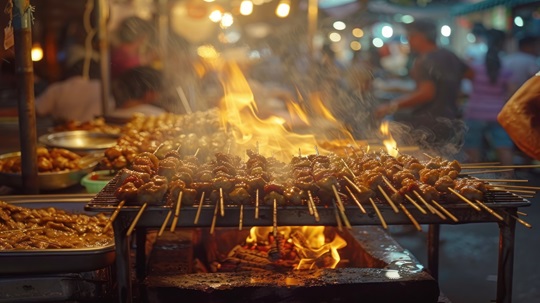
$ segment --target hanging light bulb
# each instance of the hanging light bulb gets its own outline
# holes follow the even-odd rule
[[[221,22],[220,24],[222,28],[227,28],[231,26],[234,22],[234,18],[233,18],[232,14],[227,12],[228,13],[224,13],[222,17]]]
[[[43,59],[43,50],[40,44],[41,43],[36,43],[32,46],[31,53],[31,58],[34,63]]]
[[[244,0],[241,2],[240,9],[240,13],[245,16],[250,15],[253,11],[253,2],[250,0]]]
[[[290,11],[290,0],[281,0],[278,5],[276,9],[276,15],[281,18],[284,18],[288,16]]]
[[[215,9],[210,13],[209,18],[212,22],[217,23],[221,21],[222,17],[222,13],[219,9]]]

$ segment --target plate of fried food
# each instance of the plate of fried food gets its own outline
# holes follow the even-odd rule
[[[81,156],[71,151],[61,148],[53,148],[37,147],[37,159],[39,188],[42,190],[56,190],[66,188],[78,184],[83,177],[94,169],[103,156],[103,153],[96,152]],[[21,164],[21,152],[14,152],[0,155],[0,185],[4,185],[17,188],[22,187]]]

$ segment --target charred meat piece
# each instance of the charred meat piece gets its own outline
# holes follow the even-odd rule
[[[304,200],[308,199],[308,196],[306,192],[295,186],[287,186],[283,194],[289,202],[294,205],[302,205]]]
[[[454,181],[451,177],[447,175],[444,175],[440,177],[434,184],[435,189],[440,192],[449,192],[448,187],[452,188],[455,186]]]
[[[252,200],[251,196],[247,190],[243,187],[236,187],[229,193],[228,197],[229,201],[233,202],[233,203],[238,205],[245,204],[249,204]]]
[[[266,205],[273,206],[274,201],[275,199],[278,206],[282,206],[286,205],[286,201],[285,197],[277,192],[273,191],[272,191],[265,195],[263,200],[265,204]]]
[[[138,187],[132,182],[127,182],[122,185],[116,189],[114,194],[117,199],[122,200],[127,202],[125,203],[131,204],[135,203],[137,200],[138,191]]]
[[[142,204],[147,203],[150,205],[160,205],[164,204],[164,196],[167,191],[168,187],[168,182],[166,178],[162,176],[157,176],[157,175],[152,178],[150,182],[143,184],[138,190],[137,198],[137,202],[142,205]]]

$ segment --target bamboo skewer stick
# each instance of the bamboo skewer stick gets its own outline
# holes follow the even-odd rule
[[[334,213],[337,225],[339,231],[343,231],[343,228],[341,219],[339,214],[338,207],[336,205],[335,201],[333,201],[333,205]]]
[[[418,209],[421,213],[425,215],[426,214],[428,213],[413,199],[408,194],[404,194],[405,198]]]
[[[158,146],[157,146],[153,153],[155,155],[159,150],[160,149],[164,146],[164,143],[162,143]]]
[[[336,197],[336,203],[340,212],[342,219],[345,225],[348,229],[352,229],[352,227],[345,213],[345,209],[343,203],[335,186],[336,185],[332,185],[332,188]]]
[[[255,219],[258,219],[259,217],[259,189],[257,189],[256,192],[255,209]]]
[[[133,231],[139,220],[147,206],[147,203],[144,203],[139,210],[136,216],[132,222],[126,234],[127,237],[129,237]]]
[[[273,236],[276,237],[277,237],[277,201],[275,198],[273,201]]]
[[[313,214],[315,218],[316,222],[319,222],[320,218],[314,201],[312,195],[311,191],[308,190],[308,195],[310,203],[311,201],[313,212]]]
[[[465,175],[482,174],[493,173],[506,172],[510,172],[514,170],[512,169],[497,169],[493,170],[487,170],[477,171],[461,172],[460,175]]]
[[[523,212],[519,211],[516,212],[518,215],[527,216],[527,214]]]
[[[345,186],[350,195],[360,209],[360,211],[364,214],[368,213],[366,211],[360,202],[357,198],[352,192],[350,188],[347,186]]]
[[[485,205],[485,204],[478,200],[475,200],[478,204],[479,205],[489,213],[498,219],[502,221],[504,221],[504,219],[501,215],[497,213],[492,209]]]
[[[529,182],[528,180],[514,179],[487,179],[481,178],[480,180],[488,182],[504,182],[521,183],[525,183]]]
[[[222,217],[225,215],[224,202],[223,191],[221,187],[219,189],[219,194],[220,194],[219,198],[220,206],[220,213]]]
[[[115,210],[112,214],[103,230],[103,231],[107,231],[111,226],[113,222],[116,218],[121,210],[125,203],[125,201],[123,200],[121,201],[120,201]]]
[[[217,219],[217,217],[219,206],[219,201],[216,201],[216,203],[212,220],[210,230],[210,234],[213,234],[214,232]]]
[[[518,222],[526,227],[530,229],[531,227],[532,229],[532,225],[518,217],[509,213],[508,212],[503,210],[503,212],[504,212],[509,215],[513,218]],[[519,213],[521,212],[516,212]]]
[[[477,165],[479,166],[468,166],[467,169],[478,169],[493,168],[498,169],[513,168],[511,169],[520,168],[540,168],[540,165],[501,165],[491,166],[487,165],[483,166],[481,165]]]
[[[442,212],[455,222],[459,222],[458,218],[455,216],[445,208],[438,202],[434,200],[431,200],[431,203],[441,210]]]
[[[513,193],[519,193],[530,194],[534,195],[537,193],[534,191],[524,190],[512,189],[508,189],[498,186],[494,187],[489,187],[490,190],[497,191],[505,191]]]
[[[440,204],[436,201],[434,200],[430,201],[437,207],[452,220],[456,223],[460,221],[451,213]]]
[[[310,215],[314,215],[313,206],[311,202],[311,199],[308,199],[307,202],[308,210]]]
[[[169,210],[165,219],[158,233],[158,237],[162,236],[163,233],[170,218],[172,214],[172,210]]]
[[[481,210],[480,207],[479,207],[462,195],[460,193],[449,187],[448,186],[448,190],[449,190],[453,193],[463,201],[470,205],[472,207],[476,210],[479,211]]]
[[[370,197],[369,199],[373,208],[375,211],[378,217],[381,222],[381,224],[384,229],[388,229],[387,223],[386,222],[379,209],[376,205],[373,199]]]
[[[442,220],[446,220],[446,217],[440,212],[435,208],[428,203],[416,190],[413,190],[413,192],[418,199],[422,202],[431,213],[436,215],[440,217]]]
[[[486,165],[497,165],[501,163],[499,162],[480,162],[476,163],[461,163],[461,167],[473,166]]]
[[[173,232],[174,232],[179,218],[180,211],[182,198],[183,197],[183,193],[184,192],[180,191],[177,200],[176,207],[172,223],[171,224],[170,231]],[[203,193],[204,195],[204,192]]]
[[[205,194],[204,190],[201,196],[200,201],[200,202],[198,206],[197,212],[194,220],[194,224],[198,224],[198,222],[202,208]]]
[[[378,185],[378,188],[379,190],[382,194],[386,200],[392,208],[396,214],[397,213],[400,212],[394,203],[380,185]]]
[[[514,185],[510,185],[503,184],[499,185],[495,185],[494,187],[508,188],[513,189],[525,189],[540,190],[540,187],[536,186],[528,186]]]
[[[401,202],[400,204],[399,204],[403,211],[413,224],[419,232],[420,231],[422,230],[422,229],[418,222],[416,220],[412,215]]]
[[[197,148],[196,153],[195,151],[194,156],[195,158],[198,154],[200,150],[200,148]]]
[[[243,222],[243,216],[244,206],[242,203],[240,206],[239,224],[239,230],[242,230]]]

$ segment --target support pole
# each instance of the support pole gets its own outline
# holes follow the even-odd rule
[[[111,89],[110,84],[111,83],[110,68],[109,41],[107,23],[108,25],[109,13],[109,5],[107,0],[96,0],[95,5],[97,8],[97,12],[96,16],[98,27],[98,41],[100,57],[101,88],[102,110],[103,117],[109,115],[110,103],[110,93]]]
[[[34,88],[33,65],[31,58],[32,39],[31,30],[32,14],[30,0],[13,0],[13,21],[16,73],[18,84],[19,131],[21,152],[22,187],[25,194],[39,194],[39,186],[37,162],[37,153],[36,148],[37,142],[36,119],[34,99]]]

